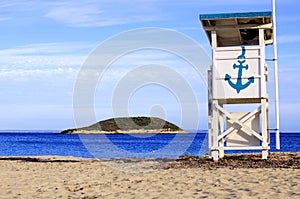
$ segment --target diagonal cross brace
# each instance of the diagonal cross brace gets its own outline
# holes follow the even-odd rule
[[[235,123],[244,128],[244,130],[248,133],[253,135],[258,138],[258,139],[262,141],[263,139],[261,135],[260,135],[256,132],[247,126],[240,120],[239,120],[233,116],[227,111],[223,108],[217,104],[215,104],[215,107],[229,118],[235,122]],[[252,113],[255,111],[251,112]],[[218,137],[219,139],[219,136]]]
[[[230,127],[230,128],[225,131],[225,132],[218,136],[218,141],[225,137],[225,136],[229,135],[234,131],[232,130],[239,129],[241,128],[241,126],[235,123]],[[244,123],[249,120],[252,116],[261,112],[261,106],[260,106],[254,110],[253,111],[249,113],[240,120],[240,122]]]

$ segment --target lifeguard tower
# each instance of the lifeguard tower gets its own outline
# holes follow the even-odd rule
[[[274,44],[274,29],[272,17],[272,12],[249,12],[246,13],[206,14],[200,14],[200,20],[205,31],[209,39],[212,49],[212,56],[213,62],[211,68],[208,72],[208,79],[209,95],[208,99],[209,107],[208,120],[209,118],[208,144],[211,157],[216,161],[224,156],[224,150],[262,150],[262,159],[267,159],[270,141],[269,122],[269,99],[267,91],[268,73],[268,67],[266,63],[266,45]],[[250,107],[253,109],[242,112],[227,111],[233,106],[243,106],[244,110]]]

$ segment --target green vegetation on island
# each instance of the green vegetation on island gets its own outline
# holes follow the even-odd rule
[[[72,129],[68,129],[59,133],[64,134],[98,134],[119,133],[130,133],[134,134],[151,133],[187,133],[176,125],[162,119],[155,117],[122,117],[120,118],[113,118],[101,121],[86,127]]]

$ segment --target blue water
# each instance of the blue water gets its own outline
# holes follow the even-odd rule
[[[188,134],[182,134],[178,135],[172,134],[164,134],[142,135],[123,135],[119,134],[101,135],[85,135],[83,136],[67,134],[59,134],[45,131],[47,132],[4,132],[0,133],[0,156],[30,156],[53,155],[64,156],[109,158],[124,157],[139,157],[158,158],[156,157],[172,158],[177,157],[183,154],[204,155],[207,151],[206,133]],[[300,133],[281,133],[281,152],[291,152],[300,151]],[[275,134],[271,134],[271,151],[276,151],[275,146]],[[225,151],[228,153],[260,152],[258,151]]]

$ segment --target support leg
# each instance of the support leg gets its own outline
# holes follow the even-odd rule
[[[211,155],[214,161],[218,161],[219,157],[218,145],[219,145],[218,141],[219,123],[219,115],[218,110],[215,105],[219,103],[215,100],[213,102],[212,125],[212,133],[211,137],[212,137],[211,143],[211,147],[210,149]]]
[[[219,158],[223,158],[224,156],[224,149],[219,149]],[[219,147],[221,148],[224,147],[224,139],[221,139],[219,143]]]
[[[219,157],[219,151],[217,150],[212,150],[211,152],[213,160],[216,161],[218,161]]]
[[[224,131],[224,114],[220,113],[219,116],[219,133],[218,135],[223,133]],[[222,138],[219,142],[218,140],[219,144],[219,158],[223,158],[224,156],[224,149],[222,149],[224,146],[224,139]],[[220,105],[223,109],[223,105],[220,104]]]
[[[262,150],[262,159],[267,159],[268,155],[268,150]]]
[[[268,155],[268,133],[267,126],[268,128],[267,113],[267,104],[266,99],[262,99],[261,101],[262,107],[261,111],[262,127],[261,132],[262,130],[262,148],[263,146],[262,155],[262,159],[267,159]]]

